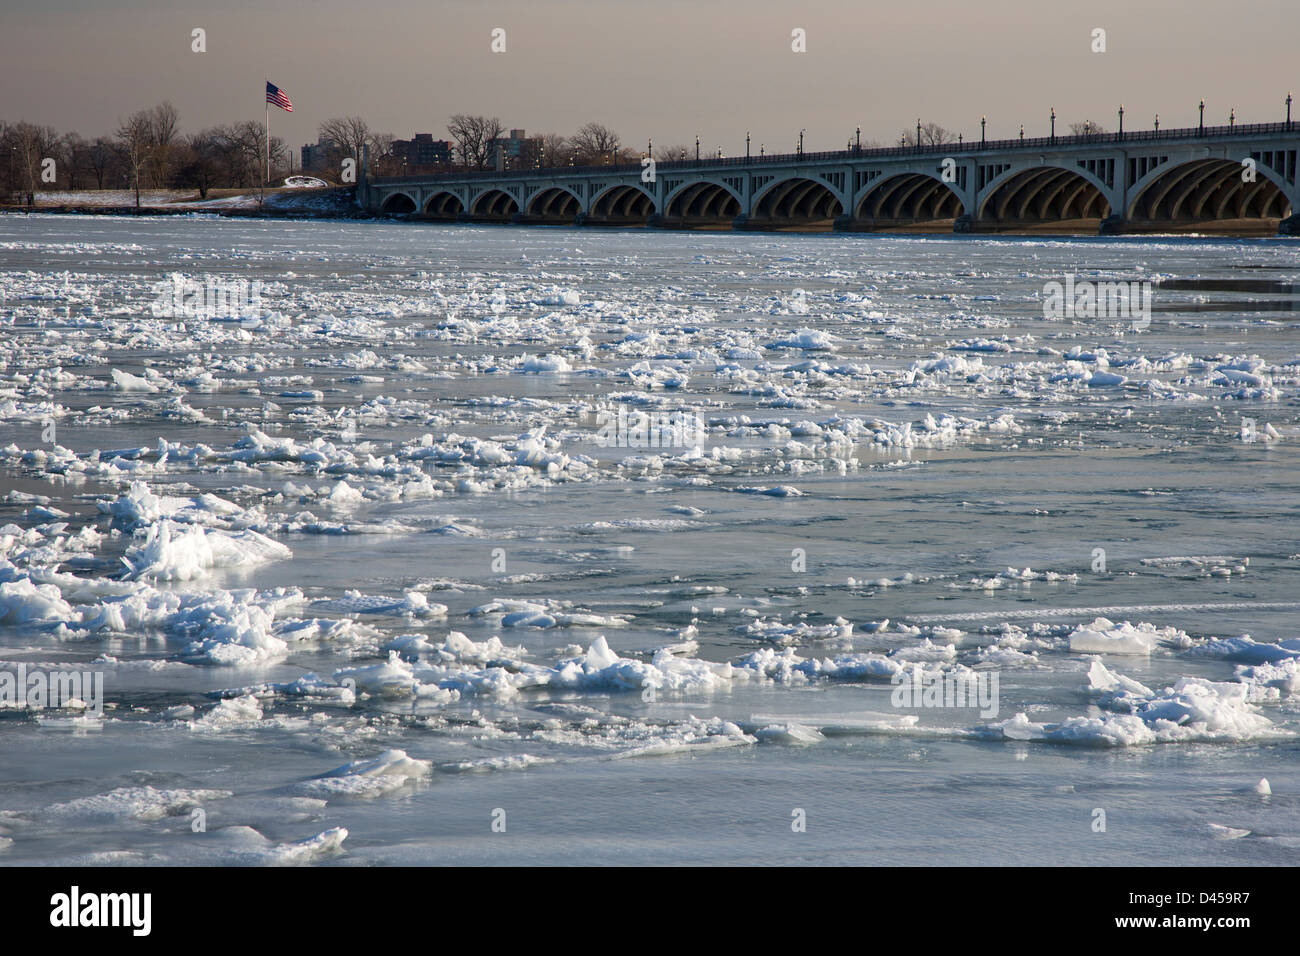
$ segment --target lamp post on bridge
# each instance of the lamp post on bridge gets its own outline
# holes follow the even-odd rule
[[[1023,122],[1019,128],[1019,141],[1023,144],[1025,136]]]
[[[1198,136],[1204,136],[1204,116],[1205,102],[1203,98],[1201,98],[1199,106],[1199,115],[1200,115],[1198,127]]]
[[[746,136],[746,158],[749,159],[751,154],[751,136],[749,131],[747,131]]]
[[[1159,132],[1159,116],[1157,112],[1154,119],[1154,129],[1157,136]]]
[[[695,138],[695,145],[696,161],[698,162],[700,158],[700,138],[698,133]]]
[[[799,157],[802,158],[804,150],[803,148],[804,136],[806,132],[806,129],[801,129],[799,135],[798,148],[797,152]]]
[[[1124,108],[1122,104],[1121,104],[1118,110],[1119,125],[1118,127],[1117,140],[1122,141],[1123,137],[1123,124]]]
[[[1235,107],[1231,108],[1230,107],[1229,126],[1230,130],[1234,128],[1235,124]]]
[[[1055,134],[1055,128],[1056,114],[1053,106],[1050,115],[1051,130],[1050,131],[1050,139],[1053,145],[1056,139]]]
[[[985,132],[986,128],[986,116],[982,115],[980,123],[981,127],[981,148],[985,148],[986,138]]]
[[[918,117],[916,129],[916,147],[918,152],[921,151],[922,142],[921,144],[922,126],[921,121]]]
[[[1291,128],[1291,115],[1292,95],[1289,91],[1286,100],[1287,113],[1286,116],[1286,124],[1288,132]]]
[[[859,125],[856,130],[855,149],[856,153],[861,154],[861,129]]]

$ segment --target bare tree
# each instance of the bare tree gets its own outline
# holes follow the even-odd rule
[[[91,172],[90,144],[76,132],[70,132],[63,137],[62,144],[63,162],[67,173],[69,190],[75,191],[83,187],[83,181]]]
[[[370,137],[370,152],[369,159],[372,167],[378,175],[397,175],[401,173],[401,160],[394,152],[395,137],[390,133],[372,133]]]
[[[132,114],[124,121],[120,121],[115,134],[118,146],[118,152],[128,170],[135,193],[135,204],[138,209],[140,205],[140,178],[150,156],[151,128],[152,123],[149,111],[142,110]]]
[[[694,147],[681,144],[673,145],[655,148],[654,153],[656,160],[662,162],[687,160],[694,155]]]
[[[457,145],[458,154],[462,164],[472,169],[488,169],[495,151],[494,142],[506,131],[499,118],[464,114],[455,114],[451,118],[447,128]]]
[[[88,150],[90,167],[95,177],[97,189],[104,189],[105,178],[112,172],[116,158],[116,153],[113,142],[109,138],[101,136],[97,138]]]
[[[331,140],[341,148],[345,155],[350,154],[359,167],[362,159],[363,148],[371,141],[372,134],[368,126],[360,116],[330,118],[319,125],[318,134],[327,140]]]
[[[173,181],[177,186],[197,188],[201,199],[206,199],[208,192],[217,182],[221,172],[220,128],[212,128],[189,136],[177,150],[178,160]]]
[[[920,146],[933,146],[957,142],[957,135],[937,123],[931,122],[921,124]],[[915,147],[917,143],[916,129],[914,127],[903,131],[902,138],[902,145]]]
[[[1089,135],[1102,134],[1108,132],[1105,127],[1101,124],[1091,120],[1087,120],[1080,122],[1071,123],[1069,129],[1073,135]]]
[[[215,151],[227,169],[229,178],[238,189],[263,183],[267,151],[264,123],[253,120],[246,120],[218,129]],[[272,136],[270,143],[270,157],[273,170],[288,166],[287,153],[283,139]]]
[[[12,145],[11,150],[19,165],[19,174],[24,185],[28,204],[33,204],[45,159],[56,159],[56,165],[61,150],[59,137],[53,128],[20,121],[11,128]]]
[[[147,111],[148,123],[148,145],[149,153],[147,163],[149,178],[153,186],[162,187],[166,185],[178,132],[178,111],[170,102],[166,101]]]
[[[618,134],[602,124],[592,122],[586,124],[570,139],[576,165],[596,165],[617,161],[617,153],[620,143]]]

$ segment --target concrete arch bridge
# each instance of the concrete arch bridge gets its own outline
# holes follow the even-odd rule
[[[1300,131],[1288,123],[1046,138],[722,159],[659,162],[653,167],[630,165],[455,173],[435,176],[365,179],[358,196],[369,211],[432,221],[709,229],[830,230],[877,232],[1076,233],[1206,232],[1236,235],[1300,234],[1300,191],[1296,188]]]

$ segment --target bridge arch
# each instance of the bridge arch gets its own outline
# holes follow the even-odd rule
[[[692,180],[673,190],[666,198],[663,217],[671,224],[690,225],[730,225],[743,212],[743,198],[727,184],[713,180]]]
[[[508,221],[519,212],[519,205],[515,198],[504,191],[496,188],[489,188],[478,195],[470,204],[470,214],[476,218],[492,221]]]
[[[1270,220],[1287,218],[1294,210],[1288,198],[1289,184],[1277,171],[1261,162],[1257,163],[1255,182],[1245,182],[1242,177],[1244,167],[1239,159],[1203,157],[1180,162],[1164,163],[1134,184],[1125,218],[1136,222],[1177,224],[1248,219]]]
[[[637,185],[627,184],[616,184],[604,189],[591,200],[588,221],[592,221],[611,224],[645,224],[657,210],[655,196]]]
[[[750,222],[774,226],[804,226],[820,224],[829,225],[844,212],[844,203],[839,193],[826,182],[804,177],[790,177],[769,184],[755,195]]]
[[[582,211],[582,200],[575,192],[563,186],[540,187],[526,202],[526,216],[531,220],[539,222],[572,223]]]
[[[979,208],[979,220],[1029,225],[1036,224],[1061,224],[1104,220],[1112,212],[1106,184],[1082,168],[1045,164],[1011,170],[989,182]]]
[[[408,194],[399,191],[391,194],[384,199],[380,210],[385,213],[403,215],[415,212],[418,207],[416,201]]]
[[[430,196],[425,203],[423,211],[424,217],[442,220],[454,220],[464,212],[464,205],[461,199],[453,193],[448,191],[439,191]]]
[[[888,176],[866,187],[855,206],[853,219],[879,223],[920,223],[955,219],[965,211],[964,203],[951,186],[938,177],[923,172],[904,172]]]

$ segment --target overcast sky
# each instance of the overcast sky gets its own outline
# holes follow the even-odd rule
[[[1300,0],[1093,0],[1087,4],[1050,0],[458,0],[4,0],[0,13],[0,119],[32,121],[93,136],[112,132],[119,117],[168,98],[178,107],[183,130],[263,116],[263,76],[282,87],[294,101],[294,114],[273,111],[272,130],[294,148],[315,139],[317,123],[334,115],[360,114],[374,129],[406,137],[418,130],[444,137],[447,118],[456,111],[497,115],[507,127],[568,133],[592,119],[616,128],[627,145],[693,143],[698,132],[705,152],[743,153],[746,129],[770,151],[792,151],[803,127],[809,150],[841,148],[860,123],[864,138],[890,143],[919,117],[978,138],[980,114],[988,115],[989,136],[1046,135],[1050,106],[1058,112],[1058,130],[1089,117],[1112,129],[1122,101],[1126,129],[1149,128],[1157,112],[1162,126],[1195,125],[1197,101],[1205,97],[1207,122],[1225,122],[1231,106],[1242,123],[1280,120],[1288,87],[1300,88],[1295,42],[1300,35]],[[791,52],[791,30],[806,30],[807,53]],[[192,29],[206,30],[207,53],[191,52]],[[1106,29],[1106,53],[1091,52],[1093,28]],[[493,28],[506,30],[506,53],[491,52]]]

